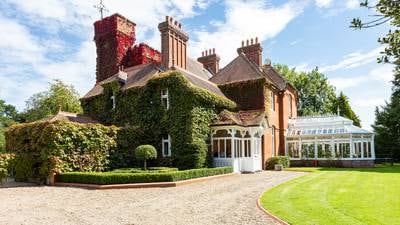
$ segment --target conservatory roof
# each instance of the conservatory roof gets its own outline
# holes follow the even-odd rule
[[[303,136],[322,135],[345,134],[372,134],[372,132],[353,125],[353,121],[349,119],[340,116],[332,115],[327,115],[323,116],[313,116],[301,117],[293,118],[289,120],[289,127],[287,132],[287,136]]]

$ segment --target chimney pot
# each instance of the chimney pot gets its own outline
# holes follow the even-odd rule
[[[202,58],[204,55],[204,51],[202,51]]]
[[[246,42],[246,46],[250,45],[249,44],[249,40],[247,38]]]
[[[242,39],[241,46],[244,47],[244,41]]]
[[[253,38],[251,38],[251,45],[253,45]]]
[[[258,37],[255,38],[255,43],[258,43]]]
[[[213,54],[215,54],[215,48],[213,48]]]
[[[211,49],[209,49],[209,55],[211,55]]]

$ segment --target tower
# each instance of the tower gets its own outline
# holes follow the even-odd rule
[[[96,68],[96,83],[100,82],[112,76],[117,73],[122,65],[122,61],[128,50],[135,42],[135,28],[136,24],[129,20],[119,14],[114,14],[110,16],[95,22],[94,25],[94,32],[95,30],[94,40],[96,44],[97,51]]]

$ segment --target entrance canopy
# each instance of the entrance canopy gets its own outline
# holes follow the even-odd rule
[[[335,160],[362,160],[366,159],[371,160],[375,159],[374,142],[374,134],[369,131],[353,125],[353,121],[349,119],[339,116],[330,115],[328,116],[315,116],[294,118],[289,120],[289,126],[286,135],[286,153],[292,160],[301,159],[316,159],[321,160],[326,159]]]
[[[265,115],[263,111],[253,111],[244,111],[234,112],[224,111],[219,114],[217,120],[214,121],[211,127],[212,132],[211,137],[211,144],[213,152],[213,163],[215,167],[229,166],[233,167],[234,172],[254,172],[262,169],[262,136],[267,125],[266,124]]]

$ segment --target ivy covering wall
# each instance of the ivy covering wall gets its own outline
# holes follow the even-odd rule
[[[31,178],[45,178],[52,172],[81,171],[104,171],[108,166],[110,152],[116,147],[116,137],[118,128],[113,126],[109,127],[98,124],[82,124],[63,121],[59,121],[51,123],[40,121],[39,122],[27,123],[14,125],[6,129],[6,148],[7,152],[15,154],[15,179],[21,181]]]
[[[209,126],[212,120],[218,113],[224,109],[233,109],[236,107],[235,103],[225,98],[190,84],[184,75],[177,71],[169,71],[157,75],[150,79],[145,86],[132,88],[125,90],[120,90],[121,84],[116,81],[103,85],[104,91],[102,95],[82,100],[82,105],[85,114],[106,124],[114,124],[118,126],[129,126],[136,127],[130,131],[135,134],[120,136],[118,141],[119,145],[118,151],[121,155],[128,154],[129,150],[141,144],[150,144],[156,147],[159,152],[157,162],[158,164],[167,166],[172,165],[180,168],[180,169],[208,167],[208,151],[207,142],[210,131]],[[169,158],[162,157],[161,150],[161,139],[168,135],[171,137],[171,148],[172,156]],[[169,110],[162,106],[161,101],[161,90],[168,89],[169,103]],[[111,96],[116,95],[116,107],[112,110],[112,105]],[[115,154],[113,157],[120,158],[125,158]],[[123,163],[123,159],[119,162]]]
[[[242,110],[264,109],[264,91],[265,79],[261,77],[261,79],[245,81],[220,85],[219,87],[227,97],[234,100],[238,104],[238,108]]]

